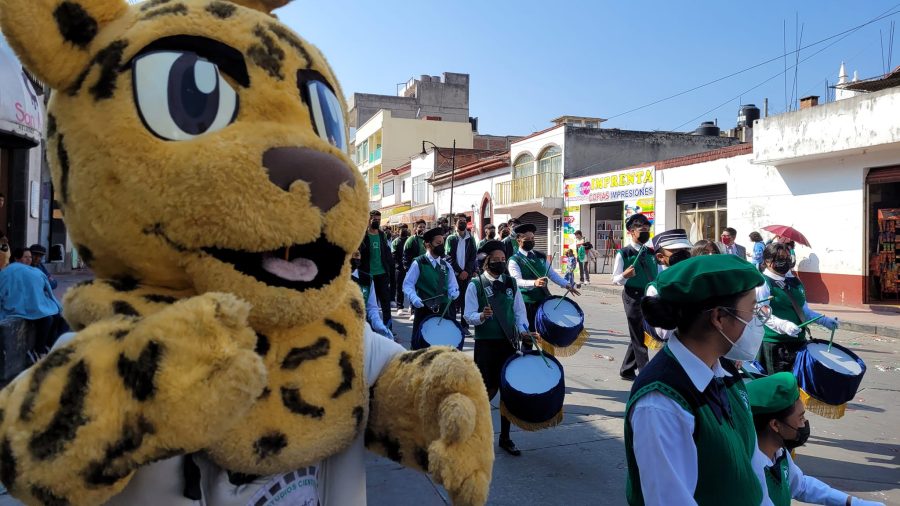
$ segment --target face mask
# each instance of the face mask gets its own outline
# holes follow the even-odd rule
[[[671,267],[684,260],[691,258],[691,252],[687,249],[680,249],[673,252],[668,258],[668,266]]]
[[[433,245],[432,248],[432,256],[436,257],[440,257],[444,255],[444,246],[445,245],[442,244],[438,245]]]
[[[464,232],[467,228],[468,227],[464,224],[459,224],[461,225],[457,225],[457,230],[461,232]]]
[[[729,236],[721,236],[721,242],[726,245],[730,245],[732,242],[732,238]]]
[[[361,259],[356,258],[352,258],[350,261],[351,269],[355,270],[359,268],[361,264]]]
[[[789,425],[788,426],[796,431],[797,435],[794,439],[783,439],[783,444],[788,450],[792,450],[801,446],[805,445],[810,435],[810,428],[809,423],[807,420],[803,427],[795,428]]]
[[[764,325],[758,318],[754,317],[748,322],[732,314],[731,316],[745,324],[743,331],[737,342],[732,341],[720,328],[719,333],[733,346],[724,357],[731,360],[750,361],[755,359],[758,353],[762,343],[764,335]]]
[[[638,242],[642,244],[646,243],[649,239],[650,237],[650,233],[646,231],[640,233],[638,237]]]
[[[497,276],[501,275],[505,272],[506,268],[506,262],[497,261],[495,262],[489,262],[488,269],[493,275]]]
[[[373,229],[376,229],[380,227],[380,220],[373,220],[371,223],[370,227]]]
[[[500,235],[501,238],[504,239],[510,235],[510,232],[506,230],[503,230]]]
[[[525,240],[527,241],[523,241],[522,248],[525,251],[530,251],[534,249],[535,243],[533,240]]]
[[[495,233],[496,234],[494,230],[490,230],[489,232],[488,230],[487,236],[489,239],[493,239],[495,237]]]
[[[790,259],[784,259],[780,260],[777,260],[772,263],[772,269],[776,272],[782,275],[786,274],[791,268],[792,263]]]
[[[404,238],[408,238],[410,235],[409,231],[407,230],[403,230],[400,235]]]

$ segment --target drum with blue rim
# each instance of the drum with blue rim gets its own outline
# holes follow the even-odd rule
[[[446,318],[442,318],[438,313],[424,318],[416,333],[412,336],[411,349],[420,349],[432,346],[450,346],[462,350],[464,341],[464,335],[462,327],[457,321]]]
[[[525,430],[533,431],[558,425],[562,421],[565,390],[564,372],[561,364],[555,357],[541,354],[537,351],[528,351],[515,354],[508,359],[502,368],[500,385],[501,413],[514,424]]]
[[[576,302],[568,298],[557,296],[550,296],[540,304],[536,312],[535,327],[543,340],[553,346],[553,353],[558,356],[571,356],[581,348],[587,338],[587,333],[584,329],[584,313]]]
[[[793,372],[797,378],[803,400],[807,410],[828,418],[839,418],[843,416],[846,403],[852,400],[855,396],[866,370],[866,366],[862,359],[845,347],[822,340],[812,340],[797,355]]]

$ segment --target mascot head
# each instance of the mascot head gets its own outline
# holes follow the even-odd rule
[[[148,0],[131,6],[123,0],[0,0],[0,27],[26,67],[53,88],[47,117],[48,150],[55,188],[70,233],[82,257],[100,277],[132,279],[144,284],[204,292],[217,291],[234,293],[252,304],[251,322],[260,326],[292,326],[314,319],[343,298],[337,296],[348,288],[348,254],[357,248],[366,225],[368,200],[365,184],[347,154],[346,109],[338,83],[320,52],[278,21],[270,12],[287,0]]]

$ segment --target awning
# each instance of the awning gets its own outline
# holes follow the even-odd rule
[[[423,219],[427,222],[434,221],[434,204],[426,204],[420,206],[414,207],[406,211],[394,214],[390,216],[387,222],[388,225],[397,225],[402,223],[411,224],[420,219]]]
[[[40,143],[42,128],[42,108],[41,99],[34,90],[32,84],[26,76],[18,60],[2,35],[0,33],[0,142],[8,144],[18,148],[28,148],[36,146]]]
[[[412,209],[408,202],[405,203],[391,206],[380,209],[382,220],[389,217],[397,214]]]

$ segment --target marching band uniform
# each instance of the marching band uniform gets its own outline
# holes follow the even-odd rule
[[[614,285],[624,286],[622,297],[629,328],[630,342],[620,369],[620,376],[627,379],[633,379],[637,371],[643,368],[649,360],[648,348],[644,343],[643,317],[640,307],[640,302],[646,291],[647,285],[655,280],[658,270],[651,248],[642,243],[633,241],[630,245],[619,250],[615,259],[612,281]],[[626,222],[626,230],[630,230],[640,218],[646,219],[642,214],[634,214]],[[633,265],[635,270],[635,275],[630,278],[624,278],[623,272]],[[649,240],[649,233],[646,238],[641,240]]]
[[[535,286],[535,280],[542,277],[547,277],[563,289],[568,289],[572,286],[551,267],[546,255],[535,250],[527,251],[520,249],[508,260],[508,269],[510,276],[515,279],[524,301],[526,308],[529,331],[535,332],[535,318],[538,307],[550,295],[546,287],[540,288]],[[536,231],[536,227],[531,224],[525,224],[515,227],[514,234],[520,234]]]
[[[392,333],[384,323],[381,317],[381,311],[378,305],[374,282],[368,274],[360,275],[359,269],[354,269],[351,276],[360,288],[362,293],[366,312],[366,319],[374,331],[390,339],[395,339]],[[368,279],[368,283],[364,282]]]
[[[690,257],[690,252],[692,245],[689,241],[684,229],[673,229],[661,233],[655,236],[652,240],[652,247],[654,252],[659,253],[667,251],[672,253],[663,264],[657,256],[658,268],[658,272],[662,272],[670,266],[682,260]],[[654,337],[662,341],[667,341],[670,336],[674,334],[675,330],[650,327],[644,320],[644,328],[651,330],[655,333]],[[649,282],[645,289],[645,295],[649,297],[658,295],[658,291],[655,282]],[[682,252],[687,252],[686,257]]]
[[[456,276],[450,274],[454,271],[443,257],[443,246],[440,251],[432,250],[416,258],[410,266],[403,284],[403,291],[415,309],[412,332],[412,349],[418,349],[426,346],[416,339],[421,324],[425,317],[434,314],[442,314],[447,306],[460,295]],[[425,243],[429,243],[442,234],[441,228],[434,228],[425,232],[423,238]]]

